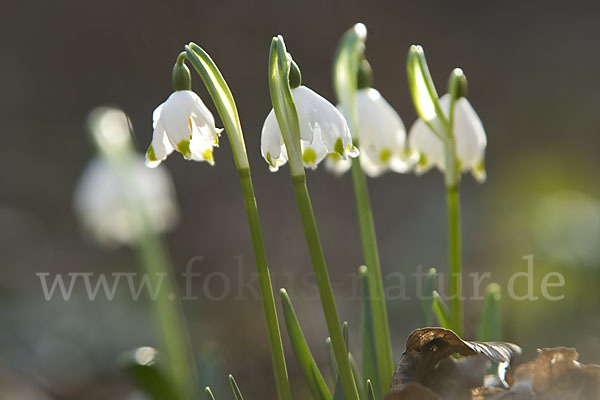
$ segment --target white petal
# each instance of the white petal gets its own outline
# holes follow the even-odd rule
[[[368,155],[362,153],[359,159],[362,168],[369,177],[374,178],[379,176],[385,172],[386,168],[377,163],[373,162]]]
[[[325,168],[336,176],[341,176],[351,168],[352,162],[350,158],[343,159],[339,154],[335,153],[331,153],[326,157],[325,162]]]
[[[209,140],[218,145],[218,138],[223,130],[223,129],[216,128],[215,120],[213,115],[198,96],[193,92],[191,92],[194,99],[194,104],[192,108],[192,112],[191,117],[194,121],[203,135]]]
[[[309,142],[314,141],[310,132],[314,133],[318,128],[324,144],[329,152],[335,152],[335,144],[338,138],[342,139],[344,149],[351,147],[351,138],[349,129],[346,121],[343,116],[329,101],[305,86],[301,86],[292,90],[292,94],[300,122],[301,138]]]
[[[213,150],[214,146],[214,142],[200,134],[196,127],[194,125],[194,132],[189,144],[191,154],[189,159],[196,161],[207,161],[210,165],[214,165]]]
[[[420,153],[406,151],[399,157],[394,157],[390,160],[389,167],[392,171],[399,173],[406,173],[412,170],[420,159]]]
[[[153,129],[156,129],[156,126],[160,118],[161,114],[163,108],[165,103],[163,101],[153,112]]]
[[[169,141],[165,131],[161,124],[155,124],[151,146],[152,151],[150,151],[150,147],[146,155],[146,165],[151,168],[153,168],[157,166],[166,159],[168,155],[172,153],[174,149]]]
[[[415,167],[417,174],[423,173],[430,169],[433,165],[443,171],[445,167],[444,160],[444,149],[442,141],[433,133],[423,120],[419,118],[414,123],[409,132],[409,147],[411,151],[420,154],[420,159]]]
[[[359,128],[359,145],[363,155],[367,155],[370,163],[376,164],[383,169],[387,169],[393,159],[401,159],[404,155],[405,151],[406,131],[403,122],[397,113],[381,95],[377,90],[371,88],[358,91],[357,96],[357,104]]]
[[[284,165],[287,161],[287,153],[279,126],[273,109],[267,116],[263,125],[261,136],[261,153],[263,157],[269,165],[271,171],[277,171],[280,166]]]
[[[457,151],[457,155],[461,162],[463,170],[470,170],[479,166],[483,159],[487,141],[485,132],[482,122],[469,102],[466,98],[460,98],[455,105],[455,111],[454,132],[456,139]]]
[[[196,94],[190,91],[176,91],[171,95],[163,105],[159,120],[165,129],[172,146],[181,152],[181,145],[186,143],[191,139],[192,131],[191,117],[195,104]],[[184,156],[189,156],[189,154],[184,154]]]
[[[303,156],[304,166],[308,168],[315,169],[319,163],[323,161],[329,152],[323,141],[320,128],[314,130],[313,135],[313,141],[311,142],[301,140],[302,158]]]

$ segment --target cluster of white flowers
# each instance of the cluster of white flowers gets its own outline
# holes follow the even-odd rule
[[[406,130],[401,118],[377,90],[372,88],[358,90],[356,98],[358,115],[358,134],[355,138],[359,145],[361,167],[370,177],[377,177],[389,170],[401,173],[409,172],[414,169],[417,174],[422,174],[434,166],[443,172],[445,168],[444,144],[422,119],[418,119],[412,126],[407,137]],[[304,86],[291,90],[300,124],[302,152],[305,166],[314,169],[324,159],[326,168],[339,176],[350,168],[352,162],[347,156],[356,157],[359,153],[352,144],[347,122],[342,115],[345,111],[338,105],[339,112],[324,98]],[[478,116],[466,98],[462,97],[455,103],[453,132],[456,142],[456,151],[462,173],[470,171],[479,182],[485,180],[484,157],[486,142],[485,130]],[[279,167],[287,162],[287,154],[275,115],[272,109],[264,123],[262,132],[261,151],[271,170],[276,172]],[[445,94],[439,101],[445,114],[449,114],[450,96]],[[336,147],[336,143],[342,144]]]
[[[404,173],[414,170],[419,175],[434,167],[443,172],[445,168],[444,144],[422,119],[418,119],[407,133],[401,118],[377,90],[373,88],[360,89],[357,93],[358,129],[356,140],[360,149],[355,147],[342,107],[337,108],[324,98],[305,86],[300,86],[291,90],[299,121],[302,154],[305,167],[313,169],[325,159],[327,169],[340,176],[351,167],[351,159],[358,156],[362,167],[369,176],[376,177],[388,171]],[[205,161],[213,165],[212,149],[218,145],[218,139],[222,129],[216,128],[214,117],[198,96],[190,90],[175,91],[153,114],[154,130],[152,142],[146,154],[146,164],[151,167],[157,166],[175,149],[188,160]],[[457,157],[461,172],[471,172],[478,181],[485,181],[484,157],[486,142],[485,130],[478,116],[466,98],[462,97],[455,102],[453,132],[455,139]],[[286,147],[274,111],[272,109],[264,121],[261,140],[261,152],[271,171],[276,171],[288,161]],[[442,111],[449,113],[450,95],[446,94],[440,100]]]

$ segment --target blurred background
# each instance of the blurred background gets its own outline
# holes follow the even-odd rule
[[[152,111],[171,94],[171,69],[178,53],[189,40],[200,44],[218,64],[236,99],[246,138],[274,287],[287,287],[318,363],[327,365],[326,329],[311,275],[311,266],[287,168],[271,174],[259,151],[261,125],[270,108],[266,60],[272,35],[281,34],[302,71],[304,83],[332,101],[331,62],[340,35],[358,21],[368,27],[367,56],[375,72],[375,86],[410,126],[415,118],[404,71],[408,46],[423,44],[438,91],[443,92],[450,69],[461,66],[469,79],[469,98],[484,123],[488,137],[487,163],[488,181],[481,186],[465,175],[462,187],[464,265],[467,273],[489,271],[505,293],[510,275],[528,268],[523,256],[534,255],[533,288],[538,301],[514,301],[504,294],[504,339],[524,347],[523,359],[531,359],[537,347],[576,346],[584,363],[600,363],[600,193],[598,189],[600,128],[597,95],[600,91],[600,2],[508,1],[262,1],[28,1],[4,3],[0,26],[3,53],[0,71],[0,121],[2,140],[0,163],[0,399],[144,399],[119,370],[118,355],[137,346],[157,344],[148,300],[133,301],[124,286],[111,303],[100,297],[90,302],[80,284],[68,302],[58,296],[46,302],[37,273],[66,274],[74,272],[112,273],[140,271],[131,247],[103,248],[82,233],[72,209],[74,186],[95,151],[86,132],[85,117],[96,105],[118,106],[130,116],[137,148],[143,153],[152,137]],[[203,277],[193,281],[196,300],[183,303],[196,356],[201,364],[201,381],[224,398],[227,372],[233,373],[247,398],[275,398],[261,302],[245,286],[243,299],[234,290],[251,280],[255,269],[241,193],[227,139],[215,153],[216,166],[187,162],[174,154],[165,164],[172,176],[180,208],[180,224],[166,236],[175,270],[181,273],[194,256],[204,257],[193,268],[204,276],[219,271],[230,279],[232,293],[217,301],[203,296]],[[369,182],[384,275],[400,272],[407,278],[404,292],[390,292],[389,312],[396,359],[401,356],[407,335],[419,325],[419,304],[411,275],[419,266],[446,271],[445,201],[441,174],[433,171],[421,177],[391,173]],[[353,279],[362,257],[350,175],[336,178],[321,169],[307,175],[342,320],[350,321],[351,346],[359,350],[359,302],[354,294]],[[549,293],[566,296],[560,301],[544,301],[539,290],[545,274],[560,271],[567,284]],[[466,302],[466,339],[474,338],[482,301]],[[300,394],[307,391],[290,350],[286,344],[293,389]],[[214,111],[199,78],[194,75],[193,87]],[[210,293],[224,293],[223,280],[215,279]],[[527,281],[517,280],[516,293],[526,294]],[[472,293],[472,280],[465,280],[465,292]],[[386,285],[398,287],[400,281],[390,278]]]

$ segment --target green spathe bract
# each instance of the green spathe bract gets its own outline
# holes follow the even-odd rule
[[[291,64],[290,57],[286,51],[284,42],[282,36],[273,38],[270,49],[269,62],[269,82],[271,99],[273,107],[282,135],[288,155],[288,160],[292,176],[304,175],[304,169],[300,141],[300,131],[298,117],[294,102],[292,97],[289,79]]]

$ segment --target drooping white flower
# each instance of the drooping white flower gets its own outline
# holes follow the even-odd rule
[[[406,149],[406,129],[399,115],[389,104],[374,87],[357,90],[356,99],[358,122],[358,142],[361,153],[359,160],[364,171],[371,177],[376,177],[389,170],[401,173],[409,171],[416,160]],[[350,167],[350,163],[335,157],[329,157],[326,164],[329,169],[336,174],[342,174]],[[341,106],[337,107],[342,110]]]
[[[218,139],[222,129],[216,128],[214,117],[198,96],[191,90],[178,90],[171,94],[168,99],[154,110],[153,117],[153,140],[146,153],[146,165],[150,167],[156,167],[175,150],[181,153],[186,160],[207,161],[210,165],[214,164],[213,153],[213,147],[218,147]]]
[[[486,134],[482,122],[469,102],[464,96],[456,100],[454,107],[454,121],[453,130],[456,146],[456,152],[460,172],[470,172],[477,181],[482,182],[487,178],[484,165],[484,158],[487,141]],[[415,168],[417,174],[426,173],[433,165],[441,171],[445,171],[445,162],[444,145],[441,140],[427,125],[422,119],[418,119],[409,130],[409,148],[421,156]],[[440,106],[445,115],[448,116],[450,105],[450,95],[446,94],[440,98]],[[434,119],[430,122],[435,126],[441,126],[441,122]]]
[[[172,182],[169,173],[162,167],[151,169],[145,167],[143,157],[133,154],[119,174],[106,159],[99,157],[92,160],[85,169],[76,187],[74,195],[74,209],[84,228],[93,238],[104,244],[112,245],[133,243],[143,231],[149,229],[155,232],[163,232],[173,227],[177,221],[178,214]]]
[[[336,153],[343,159],[349,157],[356,157],[359,153],[357,148],[353,146],[350,131],[346,121],[343,116],[334,106],[321,96],[305,86],[300,86],[290,90],[294,101],[299,121],[302,156],[305,167],[313,169],[329,154]],[[288,161],[286,148],[283,139],[274,111],[271,110],[264,122],[261,139],[261,152],[264,158],[268,163],[271,171],[276,171]]]

